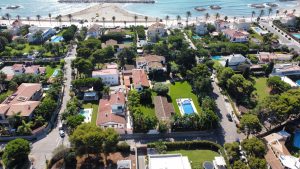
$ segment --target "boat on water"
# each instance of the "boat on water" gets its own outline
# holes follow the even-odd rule
[[[278,7],[278,4],[269,2],[265,4],[268,6],[271,7]]]
[[[194,9],[197,11],[201,11],[199,12],[204,11],[206,10],[206,8],[200,7],[196,7]]]
[[[210,8],[214,10],[218,10],[222,8],[218,5],[211,5]]]
[[[20,7],[19,5],[9,5],[11,6],[7,6],[6,9],[16,9]]]

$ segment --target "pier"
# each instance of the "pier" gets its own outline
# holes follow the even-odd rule
[[[155,3],[155,0],[58,0],[58,2],[63,3]]]

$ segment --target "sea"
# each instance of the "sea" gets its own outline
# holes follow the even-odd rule
[[[183,18],[187,17],[186,16],[186,12],[189,11],[192,13],[192,17],[196,17],[205,15],[205,13],[209,13],[212,18],[215,13],[219,13],[223,16],[250,17],[253,10],[258,15],[262,9],[251,8],[251,4],[265,4],[269,2],[278,4],[278,7],[273,8],[273,15],[277,9],[287,9],[291,11],[298,5],[299,1],[293,1],[281,2],[278,0],[156,0],[156,3],[152,4],[121,4],[122,7],[127,10],[134,13],[163,18],[167,15],[171,18],[175,19],[176,16],[179,15]],[[66,14],[79,11],[95,4],[83,3],[59,3],[58,0],[0,0],[0,16],[4,16],[7,12],[13,17],[19,15],[24,18],[28,17],[34,17],[37,15],[44,17],[48,17],[49,12],[54,16],[61,14]],[[17,9],[6,9],[6,7],[11,5],[18,5],[21,7]],[[218,10],[213,10],[208,7],[211,5],[217,5],[222,8]],[[201,12],[195,10],[194,7],[202,7],[208,10]],[[265,15],[269,14],[267,5],[263,10],[265,10]]]

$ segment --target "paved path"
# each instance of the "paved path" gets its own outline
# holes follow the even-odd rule
[[[42,169],[46,168],[46,162],[45,164],[46,159],[50,160],[51,159],[53,150],[57,147],[62,144],[66,146],[69,146],[68,136],[67,135],[63,138],[60,137],[58,127],[61,122],[60,120],[57,120],[57,124],[54,128],[48,135],[33,143],[31,152],[30,157],[34,159],[34,163],[33,164],[34,168],[38,169]],[[69,54],[65,59],[65,77],[66,81],[64,83],[65,87],[65,91],[63,97],[61,108],[59,114],[61,114],[66,108],[67,103],[70,99],[69,93],[71,81],[72,81],[71,76],[72,71],[71,64],[72,60],[75,59],[76,51],[76,46]]]

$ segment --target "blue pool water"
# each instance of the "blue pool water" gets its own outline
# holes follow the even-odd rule
[[[296,83],[299,87],[300,85],[300,80],[297,80]]]
[[[51,76],[52,77],[56,77],[58,75],[59,71],[59,69],[55,69],[55,70]]]
[[[296,131],[294,134],[294,144],[293,142],[294,147],[300,148],[300,131]]]
[[[56,43],[63,41],[65,39],[61,36],[56,36],[50,41]]]
[[[292,34],[292,35],[298,39],[300,39],[300,33],[296,33]]]
[[[188,100],[186,100],[182,102],[182,107],[184,111],[184,114],[191,114],[195,112],[190,101]]]
[[[215,60],[221,60],[222,57],[220,56],[212,56],[212,59]]]
[[[85,117],[85,121],[89,122],[90,120],[91,122],[91,116],[90,111],[85,109],[81,109],[79,113],[81,115]]]
[[[201,37],[197,35],[191,37],[196,40],[198,39],[201,39]]]

